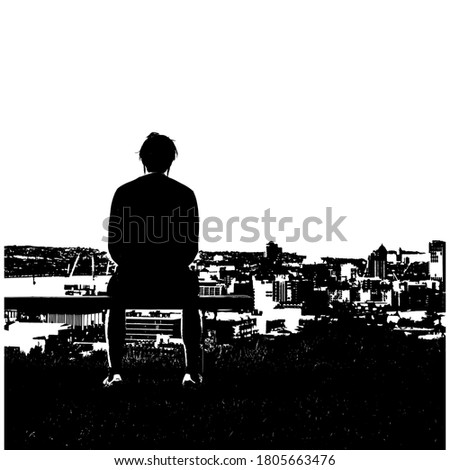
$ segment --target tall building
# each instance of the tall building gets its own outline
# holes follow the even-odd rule
[[[386,274],[387,256],[388,252],[382,243],[377,250],[373,251],[368,260],[368,273],[369,277],[378,277],[381,279],[386,279]]]
[[[270,241],[266,246],[266,256],[269,260],[274,261],[276,260],[278,256],[282,253],[282,248],[272,241]]]
[[[283,304],[297,305],[306,300],[310,299],[314,291],[313,282],[308,280],[292,279],[290,280],[286,278],[279,277],[272,283],[273,287],[273,292],[272,297],[273,301]]]
[[[441,284],[441,290],[445,291],[446,275],[446,242],[438,240],[434,240],[429,243],[429,253],[430,257],[429,262],[429,275],[431,280],[438,280]]]
[[[289,282],[287,279],[281,278],[277,278],[277,279],[273,281],[273,297],[272,297],[275,302],[283,303],[287,303],[290,299],[290,292],[288,292],[288,288]]]

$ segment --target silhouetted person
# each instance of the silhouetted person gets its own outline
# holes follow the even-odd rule
[[[108,346],[109,373],[103,384],[109,386],[121,381],[122,359],[125,342],[125,308],[182,308],[182,336],[184,345],[186,371],[182,384],[194,386],[201,383],[200,367],[200,351],[201,324],[198,306],[198,277],[189,267],[198,252],[198,230],[199,222],[196,198],[192,190],[180,183],[168,177],[170,167],[177,155],[175,144],[170,138],[154,132],[147,137],[139,152],[146,174],[118,188],[113,198],[109,223],[109,235],[108,244],[110,255],[119,266],[108,286],[108,293],[113,297],[113,305],[108,313],[105,326]]]

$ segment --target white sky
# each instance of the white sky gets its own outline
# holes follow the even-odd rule
[[[108,216],[110,201],[117,186],[143,173],[136,153],[148,133],[155,131],[174,137],[180,154],[170,173],[197,193],[201,217],[261,216],[268,207],[274,216],[292,216],[298,225],[307,216],[324,217],[328,205],[336,216],[348,216],[340,228],[349,241],[287,244],[277,238],[284,249],[314,256],[366,256],[383,242],[389,249],[399,248],[425,250],[430,239],[446,239],[448,224],[444,202],[447,198],[450,110],[449,24],[448,3],[435,1],[215,1],[107,1],[12,1],[3,8],[1,23],[3,77],[2,170],[3,243],[106,248],[102,220]],[[239,249],[262,252],[266,240],[251,244],[238,242],[243,232],[236,230],[234,243],[201,243],[201,250]]]

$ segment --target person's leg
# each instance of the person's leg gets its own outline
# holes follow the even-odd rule
[[[107,343],[108,359],[111,378],[115,374],[121,374],[123,353],[125,344],[125,308],[118,305],[112,307],[107,314],[105,325],[105,331]]]
[[[201,348],[202,330],[202,325],[198,303],[199,287],[198,277],[196,273],[192,271],[187,271],[183,283],[183,300],[184,306],[182,316],[181,328],[185,354],[185,378],[183,382],[184,385],[186,379],[196,379],[201,378],[202,368],[202,352]]]
[[[109,373],[103,384],[109,386],[114,382],[114,378],[121,380],[122,359],[125,342],[125,311],[124,304],[121,300],[123,297],[120,285],[118,272],[115,272],[108,283],[107,292],[111,298],[112,302],[111,308],[107,313],[105,321],[105,333],[107,344],[107,348],[109,368]]]
[[[194,301],[193,305],[187,307],[183,309],[182,318],[182,336],[185,354],[185,370],[186,374],[190,374],[192,376],[198,376],[201,372],[201,340],[202,330],[200,314],[195,301]]]

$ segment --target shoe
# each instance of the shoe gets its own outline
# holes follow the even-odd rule
[[[123,382],[122,378],[120,374],[116,374],[110,373],[108,375],[103,382],[103,386],[106,388],[113,387],[122,384]]]
[[[183,378],[182,383],[183,388],[188,389],[197,389],[202,385],[203,381],[203,377],[199,374],[192,374],[186,373]]]

